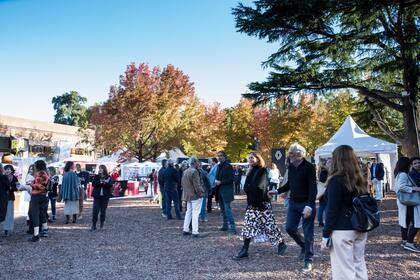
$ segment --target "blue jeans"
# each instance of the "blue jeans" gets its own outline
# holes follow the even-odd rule
[[[326,208],[326,204],[327,204],[325,200],[326,199],[321,199],[319,205],[317,216],[318,222],[319,224],[323,224],[324,223],[323,216],[324,212]]]
[[[166,214],[168,219],[171,219],[172,217],[171,209],[172,201],[174,202],[174,206],[177,219],[181,219],[180,208],[180,204],[178,192],[176,189],[172,189],[170,190],[165,190],[166,198],[165,196],[166,204],[166,208],[165,206]]]
[[[302,213],[306,205],[307,204],[303,202],[301,203],[290,200],[289,205],[287,216],[286,229],[287,233],[292,237],[305,253],[305,262],[312,262],[314,253],[313,249],[314,237],[314,222],[316,214],[316,209],[314,205],[312,208],[312,214],[307,220],[302,217]],[[298,229],[299,223],[302,218],[303,224],[304,239],[299,232],[298,234]]]
[[[219,195],[219,203],[223,216],[223,228],[225,228],[229,229],[230,232],[235,233],[236,233],[236,227],[232,211],[231,206],[231,202],[225,202],[222,195]]]
[[[207,200],[207,196],[205,196],[204,195],[203,200],[200,213],[200,218],[201,220],[205,220],[206,218],[206,212]]]
[[[52,218],[55,219],[56,217],[56,197],[53,193],[49,192],[48,194],[48,198],[50,205],[51,203],[51,208]]]
[[[162,213],[166,215],[166,194],[165,189],[164,191],[161,187],[160,189],[162,202],[161,201],[162,205]]]

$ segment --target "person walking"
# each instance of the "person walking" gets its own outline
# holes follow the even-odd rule
[[[368,279],[367,270],[365,260],[365,247],[367,239],[367,233],[354,230],[351,220],[351,215],[353,207],[353,197],[357,195],[367,193],[367,188],[366,179],[364,178],[353,149],[347,145],[341,145],[333,151],[330,173],[325,194],[325,198],[327,206],[325,223],[321,245],[321,250],[329,250],[332,270],[332,280],[356,280]]]
[[[46,210],[48,206],[47,192],[46,188],[49,180],[49,176],[47,170],[46,164],[43,160],[39,160],[34,163],[35,174],[35,178],[31,186],[32,190],[31,194],[30,209],[31,216],[30,218],[32,223],[33,229],[33,235],[28,241],[34,242],[38,242],[41,238],[38,236],[44,237],[48,237],[48,227],[46,214]],[[42,226],[42,231],[40,235],[40,226]]]
[[[7,236],[14,230],[14,210],[15,192],[18,191],[17,185],[19,185],[18,179],[15,175],[15,170],[13,166],[11,165],[5,165],[4,168],[4,173],[7,177],[9,181],[8,197],[7,212],[6,217],[3,228],[4,231],[4,235]]]
[[[208,178],[208,174],[202,167],[202,165],[200,161],[198,170],[200,174],[200,183],[203,188],[203,196],[201,209],[200,214],[200,221],[203,222],[208,222],[208,221],[206,213],[207,199],[209,195],[211,192],[211,187],[210,182]]]
[[[94,197],[93,206],[93,210],[91,232],[97,229],[98,214],[100,213],[100,229],[103,228],[106,217],[106,212],[110,197],[112,197],[111,190],[113,183],[111,178],[108,173],[107,169],[105,165],[100,165],[98,169],[98,174],[94,176],[93,183],[92,181],[93,189],[93,199]]]
[[[190,224],[192,225],[192,236],[196,238],[200,236],[199,233],[199,216],[202,204],[203,197],[204,195],[204,191],[200,181],[200,174],[198,170],[200,165],[198,158],[193,156],[189,159],[190,167],[185,170],[182,178],[183,192],[183,201],[186,201],[187,206],[186,211],[183,228],[183,235],[190,235],[191,233],[189,230]]]
[[[318,198],[319,202],[319,206],[317,216],[319,228],[324,226],[324,212],[326,208],[326,204],[325,195],[322,195]],[[328,169],[330,165],[330,160],[326,160],[328,161],[321,165],[319,175],[319,180],[318,184],[320,184],[324,187],[328,178]]]
[[[385,174],[383,164],[379,162],[377,162],[376,158],[373,158],[371,168],[371,177],[375,192],[375,199],[378,201],[382,201],[383,197],[382,181],[383,181]]]
[[[65,204],[64,209],[64,213],[66,217],[66,224],[68,224],[70,220],[70,216],[74,217],[71,222],[76,223],[77,219],[77,215],[79,212],[79,206],[80,190],[81,186],[80,185],[80,181],[77,175],[74,171],[75,167],[73,162],[69,161],[65,163],[63,180],[61,188],[61,197]]]
[[[281,232],[277,225],[272,211],[271,200],[267,193],[269,189],[268,173],[265,167],[265,163],[261,155],[255,152],[251,152],[248,157],[248,161],[250,168],[246,177],[244,188],[247,198],[247,205],[244,222],[244,226],[242,229],[242,235],[244,242],[242,249],[234,257],[235,260],[239,260],[248,257],[248,249],[252,238],[267,238],[271,242],[273,246],[277,246],[277,255],[284,255],[287,247],[285,243]]]
[[[227,231],[231,234],[236,234],[236,227],[231,207],[231,203],[234,199],[233,174],[233,170],[232,166],[227,159],[226,153],[223,151],[218,151],[217,155],[219,163],[218,170],[217,170],[215,183],[219,190],[219,202],[220,206],[223,216],[223,226],[218,230],[223,231]]]
[[[10,183],[8,177],[2,173],[4,172],[3,166],[0,162],[0,224],[5,220],[7,212],[8,198],[8,192],[10,188]],[[0,242],[1,244],[1,239]]]
[[[78,178],[79,176],[81,187],[80,186],[79,205],[79,211],[78,218],[81,219],[82,219],[82,215],[84,203],[85,197],[86,199],[86,194],[87,186],[89,182],[90,174],[85,170],[83,170],[81,165],[80,164],[76,164],[76,173]]]
[[[178,173],[174,167],[174,162],[170,158],[168,161],[168,165],[163,175],[164,177],[164,183],[166,203],[166,217],[168,220],[172,219],[172,200],[174,203],[175,212],[177,220],[181,220],[180,207],[180,202],[177,187],[179,183],[179,177]]]
[[[162,167],[160,168],[158,172],[158,176],[159,190],[161,194],[161,197],[162,217],[166,218],[166,197],[164,185],[164,175],[167,165],[167,161],[165,158],[161,163]]]
[[[420,248],[414,244],[414,239],[420,227],[420,205],[414,206],[409,206],[404,204],[399,200],[397,195],[398,219],[401,230],[402,242],[401,244],[405,250],[408,250],[413,252],[420,253]],[[411,179],[409,175],[410,167],[410,159],[406,157],[401,157],[397,162],[394,170],[395,182],[395,190],[397,194],[400,192],[409,193],[418,192],[420,191],[420,187],[417,187],[415,181]]]
[[[314,222],[316,214],[316,207],[315,203],[317,194],[316,175],[314,166],[304,158],[306,154],[306,150],[299,143],[293,143],[289,149],[289,153],[290,163],[288,167],[288,176],[287,183],[276,191],[279,195],[284,192],[290,191],[290,199],[288,203],[288,207],[286,227],[287,232],[301,248],[299,259],[304,261],[303,271],[308,272],[312,270],[314,250],[313,252],[314,232]],[[298,232],[298,226],[302,218],[302,223],[304,238]]]
[[[56,205],[58,193],[59,177],[56,173],[56,169],[53,167],[49,167],[48,170],[50,180],[49,184],[51,187],[51,189],[47,190],[48,203],[51,205],[51,218],[48,218],[48,221],[52,223],[56,221]],[[48,210],[48,205],[47,208]],[[47,216],[48,217],[48,213]]]
[[[208,160],[210,161],[209,162],[208,177],[211,188],[211,192],[208,197],[207,208],[207,213],[211,213],[212,211],[212,202],[214,196],[217,204],[218,200],[216,190],[216,185],[215,183],[218,166],[218,162],[217,158],[212,158]]]

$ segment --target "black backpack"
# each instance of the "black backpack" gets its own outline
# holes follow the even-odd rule
[[[370,196],[369,192],[364,194],[360,194],[353,196],[353,207],[351,217],[351,222],[355,230],[361,232],[367,232],[371,231],[379,226],[380,222],[380,216],[377,203],[375,199]]]

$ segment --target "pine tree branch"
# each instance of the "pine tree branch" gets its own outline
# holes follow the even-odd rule
[[[403,141],[403,137],[400,136],[395,133],[386,122],[379,113],[372,102],[366,96],[365,101],[367,105],[370,109],[370,111],[374,117],[373,119],[378,125],[381,130],[390,137],[398,144],[401,144]]]

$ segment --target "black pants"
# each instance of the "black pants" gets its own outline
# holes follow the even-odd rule
[[[406,240],[409,243],[413,243],[418,230],[418,228],[415,228],[414,225],[414,207],[412,206],[407,206],[406,219],[406,228],[401,227],[401,230],[402,240]]]
[[[212,193],[208,195],[207,202],[207,212],[210,213],[212,212],[212,203],[213,195],[213,191],[212,189]]]
[[[92,221],[95,226],[96,224],[98,219],[98,215],[100,211],[100,220],[101,224],[103,224],[105,220],[106,216],[106,210],[108,205],[109,199],[108,197],[102,196],[98,198],[94,198],[93,207],[93,214]]]
[[[48,207],[48,200],[46,196],[44,195],[32,195],[31,198],[30,205],[31,219],[33,227],[38,227],[42,224],[46,223],[47,221],[46,214]]]

